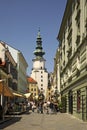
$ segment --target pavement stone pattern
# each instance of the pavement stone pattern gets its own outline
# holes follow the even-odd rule
[[[8,121],[3,123],[4,124],[0,124],[0,130],[4,130],[2,129],[7,130],[87,130],[87,122],[83,122],[83,121],[76,118],[69,114],[64,113],[50,114],[40,114],[39,112],[39,114],[35,112],[29,112],[31,113],[27,113],[20,115],[15,115],[13,119],[12,117],[12,119]]]

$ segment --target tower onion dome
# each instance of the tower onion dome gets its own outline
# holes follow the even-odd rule
[[[38,32],[37,39],[36,43],[37,43],[34,53],[34,54],[36,57],[37,58],[42,58],[45,53],[43,50],[42,45],[42,39],[40,33],[40,29]]]

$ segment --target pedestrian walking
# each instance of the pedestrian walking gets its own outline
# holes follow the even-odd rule
[[[36,102],[32,102],[32,111],[33,113],[36,108],[35,103]]]

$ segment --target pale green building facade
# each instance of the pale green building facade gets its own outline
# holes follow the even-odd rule
[[[87,0],[67,0],[67,2],[64,14],[60,28],[57,39],[58,39],[59,43],[60,59],[59,57],[60,65],[60,86],[61,96],[65,97],[65,111],[68,113],[72,114],[80,119],[87,121]]]

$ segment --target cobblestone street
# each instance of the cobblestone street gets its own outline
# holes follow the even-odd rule
[[[28,114],[25,114],[16,116],[12,119],[8,121],[3,123],[4,124],[0,124],[0,130],[4,129],[5,130],[87,130],[87,122],[84,122],[68,114],[63,113],[53,114],[47,114],[49,115],[45,114],[32,113]]]

